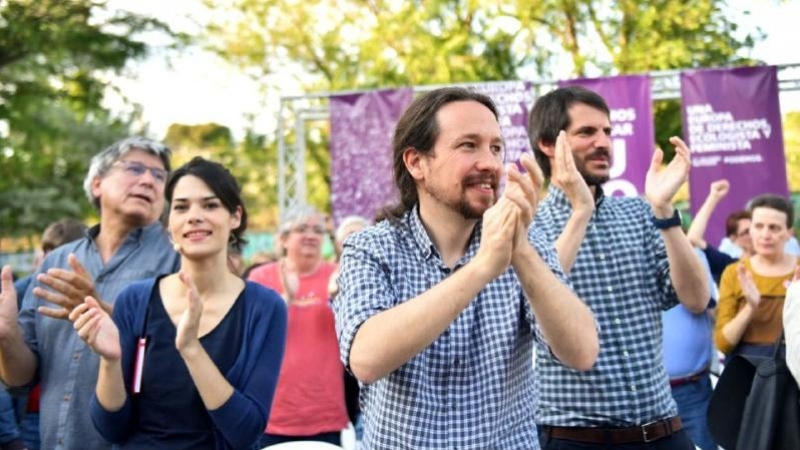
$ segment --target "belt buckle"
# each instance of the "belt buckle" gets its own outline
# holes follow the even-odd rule
[[[653,425],[654,425],[660,422],[659,420],[655,420],[644,424],[640,427],[641,429],[644,443],[649,443],[658,440],[658,438],[650,439],[648,435],[647,427]]]

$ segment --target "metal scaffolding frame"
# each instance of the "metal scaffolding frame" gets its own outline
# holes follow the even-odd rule
[[[293,207],[305,205],[307,197],[305,162],[306,145],[305,138],[309,122],[329,121],[329,111],[328,98],[333,95],[342,95],[369,92],[366,90],[354,90],[350,91],[321,92],[299,95],[281,96],[277,124],[278,146],[278,167],[279,209],[282,220],[284,213]],[[652,100],[664,100],[680,98],[680,70],[650,71],[651,83]],[[800,63],[777,65],[779,92],[800,90]],[[557,80],[537,81],[526,80],[532,84],[534,93],[537,97],[556,87]],[[457,84],[414,86],[414,92],[419,93]],[[464,86],[492,83],[506,83],[510,81],[482,82],[458,84]]]

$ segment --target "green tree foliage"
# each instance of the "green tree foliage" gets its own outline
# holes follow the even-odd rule
[[[174,151],[173,163],[176,168],[197,155],[223,164],[230,170],[242,187],[243,198],[248,209],[250,229],[271,229],[276,226],[275,219],[277,215],[277,150],[274,144],[268,143],[264,136],[248,133],[240,143],[235,142],[229,128],[215,123],[197,125],[171,124],[163,141]]]
[[[640,73],[659,70],[747,65],[755,62],[740,55],[764,37],[759,32],[745,34],[730,17],[723,0],[701,0],[689,2],[678,0],[659,0],[653,1],[631,0],[614,1],[602,0],[547,0],[526,8],[527,2],[520,0],[516,3],[522,12],[521,19],[524,27],[534,31],[529,36],[531,48],[542,48],[553,53],[566,50],[570,56],[574,75],[578,77]],[[680,105],[677,100],[655,102],[656,143],[665,151],[667,161],[673,157],[673,147],[668,143],[669,136],[682,135]],[[556,43],[547,45],[554,37]]]
[[[147,33],[159,33],[177,44],[185,38],[171,32],[162,21],[123,11],[110,11],[103,0],[0,0],[0,206],[0,229],[4,236],[40,232],[51,221],[65,215],[84,217],[92,210],[90,204],[83,200],[82,183],[91,155],[120,137],[130,133],[130,125],[137,117],[136,108],[128,118],[113,117],[103,105],[110,75],[125,70],[127,62],[147,55],[148,47],[143,36]]]
[[[784,148],[785,148],[787,170],[789,185],[790,192],[800,192],[800,112],[790,112],[784,116],[783,121]]]

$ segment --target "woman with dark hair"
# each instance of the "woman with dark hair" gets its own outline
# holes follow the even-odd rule
[[[254,449],[267,423],[284,351],[287,315],[285,303],[277,293],[256,283],[246,282],[227,269],[228,248],[240,246],[248,218],[235,179],[222,165],[196,157],[173,173],[164,191],[169,202],[168,229],[175,248],[181,255],[181,273],[134,283],[120,293],[110,318],[90,296],[69,315],[77,332],[100,357],[99,377],[92,403],[92,418],[95,426],[106,439],[125,449]]]

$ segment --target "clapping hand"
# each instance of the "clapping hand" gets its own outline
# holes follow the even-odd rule
[[[41,287],[34,288],[33,293],[37,296],[60,307],[59,308],[41,307],[37,309],[40,313],[49,317],[59,319],[67,319],[71,311],[79,305],[83,304],[86,297],[100,298],[96,291],[93,279],[86,269],[82,266],[74,254],[70,254],[67,259],[72,271],[58,268],[51,268],[47,272],[38,275],[37,280],[52,290],[48,290]],[[101,301],[97,300],[98,305],[106,307]]]
[[[593,211],[595,207],[594,197],[582,175],[578,170],[573,157],[571,148],[567,141],[565,132],[562,129],[556,139],[551,180],[553,184],[563,190],[574,210],[587,209],[585,210]]]
[[[98,301],[90,296],[85,298],[84,302],[72,309],[68,316],[78,334],[94,352],[104,359],[110,361],[118,361],[121,357],[121,349],[119,339],[119,332],[111,317],[102,309]]]
[[[0,275],[0,338],[8,337],[18,329],[17,319],[18,315],[18,299],[16,290],[14,286],[11,267],[7,265],[2,268]]]
[[[690,152],[684,141],[674,136],[669,139],[675,147],[675,156],[665,169],[661,169],[661,164],[663,160],[663,151],[659,149],[655,150],[645,181],[645,196],[653,209],[662,211],[666,208],[671,208],[672,199],[683,183],[687,181],[691,165]]]
[[[189,349],[193,346],[199,344],[199,330],[203,309],[203,305],[196,287],[189,275],[181,272],[178,277],[187,286],[187,305],[178,323],[176,335],[176,347],[179,352]]]
[[[739,263],[737,270],[737,277],[744,297],[748,304],[754,309],[758,307],[761,299],[761,295],[753,279],[752,273],[747,269],[744,263]]]

